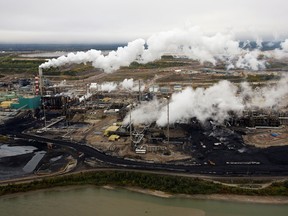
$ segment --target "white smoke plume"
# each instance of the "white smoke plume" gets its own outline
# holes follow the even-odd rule
[[[152,35],[147,41],[148,49],[144,50],[142,57],[144,63],[158,59],[165,53],[178,54],[183,54],[192,59],[200,61],[201,63],[205,62],[209,62],[215,65],[219,59],[222,60],[233,58],[237,55],[241,54],[241,50],[239,47],[239,42],[234,40],[231,34],[224,34],[218,33],[212,36],[206,36],[199,28],[195,27],[194,28],[182,29],[178,29],[171,31],[163,32],[156,34]]]
[[[90,98],[92,95],[91,93],[87,92],[87,93],[79,98],[80,103],[81,102]]]
[[[137,109],[132,110],[131,115],[131,123],[138,125],[143,123],[147,124],[152,123],[156,121],[160,112],[161,112],[161,108],[163,107],[163,103],[159,103],[161,102],[157,100],[155,100],[148,102],[144,102],[137,107],[135,108]],[[126,125],[130,123],[130,114],[128,114],[123,121],[123,124]]]
[[[109,55],[104,56],[101,51],[95,50],[90,50],[86,52],[69,53],[67,56],[62,56],[56,59],[52,59],[40,65],[41,68],[46,68],[62,66],[62,65],[75,63],[76,64],[91,62],[94,67],[103,69],[105,72],[109,73],[114,71],[118,69],[122,66],[128,66],[134,61],[138,60],[139,56],[143,53],[145,41],[142,39],[138,39],[131,42],[129,42],[127,46],[123,47],[119,47],[116,51],[112,51],[107,54]]]
[[[102,91],[106,91],[108,92],[115,91],[117,88],[117,84],[113,82],[104,82],[106,83],[102,83],[100,86],[100,90]]]
[[[278,49],[274,50],[272,53],[268,53],[270,54],[269,57],[273,57],[277,59],[281,59],[288,58],[288,39],[287,39],[280,44],[280,49]]]
[[[131,91],[139,91],[139,82],[135,82],[132,77],[131,79],[125,79],[121,82],[118,84],[114,82],[105,82],[100,84],[96,83],[90,83],[89,89],[99,91],[104,91],[109,92],[118,90]],[[140,85],[140,91],[144,91],[145,87],[145,86],[142,82]]]
[[[274,109],[282,105],[287,105],[287,101],[286,101],[288,94],[288,77],[287,75],[282,77],[275,85],[269,85],[261,88],[257,88],[253,89],[252,88],[248,83],[242,83],[241,86],[241,96],[244,100],[245,105],[246,108],[257,108]]]
[[[100,91],[111,92],[111,91],[115,91],[117,89],[118,85],[116,83],[112,82],[105,82],[101,84],[93,83],[90,84],[89,89]]]
[[[109,73],[118,69],[122,66],[129,66],[134,61],[141,63],[147,63],[161,58],[161,56],[168,53],[174,55],[184,55],[191,59],[197,60],[201,62],[211,62],[214,66],[217,62],[222,61],[226,64],[228,69],[233,68],[246,68],[254,70],[257,70],[265,68],[265,62],[258,59],[258,52],[251,52],[247,49],[243,49],[239,47],[239,41],[235,40],[232,34],[224,34],[218,33],[211,36],[205,35],[198,27],[191,27],[193,28],[177,29],[171,31],[163,32],[153,35],[145,41],[144,39],[137,39],[128,43],[128,45],[124,47],[119,47],[116,51],[112,51],[105,56],[101,51],[95,50],[91,50],[84,52],[71,53],[66,56],[62,56],[56,59],[51,59],[39,66],[42,68],[46,68],[55,67],[67,64],[76,63],[84,63],[91,62],[94,67],[103,69],[105,72]],[[286,47],[286,44],[282,45]]]
[[[199,121],[203,122],[210,118],[217,122],[221,122],[228,117],[228,112],[232,110],[237,112],[242,110],[244,108],[242,103],[240,99],[236,97],[237,88],[227,81],[223,81],[206,89],[200,88],[194,90],[191,88],[186,88],[183,92],[174,94],[172,95],[171,100],[169,104],[169,118],[172,123],[179,121],[183,122],[188,120],[192,117],[196,117]],[[166,108],[164,108],[156,122],[160,126],[167,124],[167,113]]]
[[[259,60],[258,57],[261,53],[259,50],[254,50],[249,52],[239,57],[235,65],[236,65],[236,68],[248,69],[257,70],[265,69],[266,68],[266,64],[265,60]]]
[[[126,90],[132,90],[133,86],[134,86],[134,82],[133,78],[129,78],[131,79],[124,79],[120,84],[121,87]]]
[[[288,76],[284,76],[276,85],[253,89],[248,83],[242,83],[240,87],[233,84],[228,81],[222,81],[206,89],[202,88],[193,89],[189,87],[179,93],[173,93],[169,103],[169,120],[171,124],[177,122],[186,122],[195,116],[201,123],[211,119],[216,122],[221,123],[229,117],[229,112],[232,111],[240,116],[245,109],[264,108],[276,109],[283,102],[288,103],[284,101],[288,96]],[[165,126],[167,123],[167,102],[161,102],[154,100],[155,101],[144,103],[131,112],[132,122],[136,124],[156,122],[160,126]],[[129,114],[124,118],[124,123],[129,122]]]
[[[131,79],[124,79],[120,84],[120,88],[124,90],[132,91],[134,92],[139,91],[139,83],[138,81],[134,81],[133,78],[129,78]],[[145,87],[144,83],[140,83],[140,90],[142,93],[145,89]]]

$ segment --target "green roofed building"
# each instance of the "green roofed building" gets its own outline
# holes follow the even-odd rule
[[[11,108],[13,109],[17,109],[21,108],[26,109],[35,109],[40,107],[41,103],[41,97],[39,96],[33,96],[29,97],[19,97],[18,102],[19,103],[15,103],[11,104]]]

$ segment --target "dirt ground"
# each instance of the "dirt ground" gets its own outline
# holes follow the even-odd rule
[[[252,129],[247,133],[248,134],[243,136],[243,138],[246,144],[253,145],[260,148],[266,148],[272,146],[281,146],[288,145],[288,126],[284,126],[280,128],[266,129]]]
[[[148,161],[161,163],[164,162],[182,160],[189,159],[191,156],[182,153],[173,148],[173,145],[168,145],[164,144],[160,146],[151,145],[147,143],[145,146],[147,149],[147,154],[136,154],[131,145],[129,137],[121,137],[116,141],[109,141],[108,137],[104,136],[105,129],[117,122],[116,116],[111,116],[107,116],[105,120],[96,120],[91,128],[87,131],[83,133],[81,131],[79,135],[84,136],[87,144],[92,146],[100,150],[108,153],[115,156],[125,157],[133,159],[145,160]],[[76,134],[75,134],[73,139],[76,139]]]

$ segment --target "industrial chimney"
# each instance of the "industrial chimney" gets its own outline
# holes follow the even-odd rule
[[[42,78],[43,74],[42,69],[40,66],[38,70],[39,76],[39,81],[40,95],[43,96],[43,82]]]

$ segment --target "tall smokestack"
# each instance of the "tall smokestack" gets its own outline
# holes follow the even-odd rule
[[[35,76],[35,85],[34,92],[35,90],[35,95],[39,95],[39,77],[37,76]]]
[[[40,95],[43,96],[43,81],[42,80],[43,72],[41,67],[38,68],[39,77],[39,81]]]

